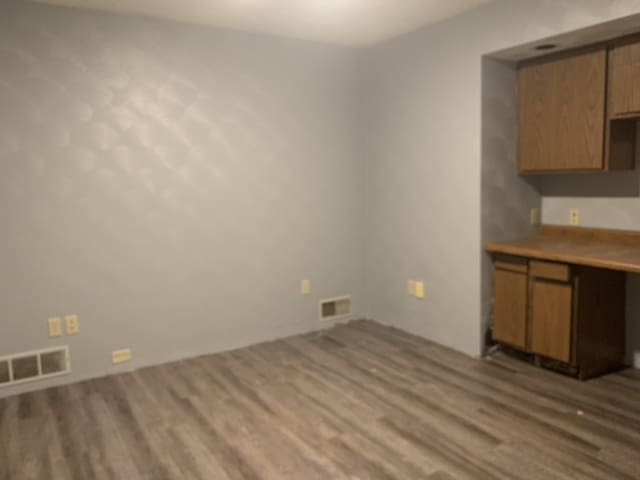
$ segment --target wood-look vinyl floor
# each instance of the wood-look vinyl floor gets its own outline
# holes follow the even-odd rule
[[[629,370],[583,383],[500,355],[479,361],[403,332],[368,321],[359,321],[327,330],[113,376],[0,400],[0,479],[154,479],[238,480],[243,479],[439,479],[554,479],[640,479],[640,371]]]

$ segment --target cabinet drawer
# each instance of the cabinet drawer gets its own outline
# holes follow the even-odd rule
[[[504,256],[497,256],[494,261],[494,268],[496,269],[509,271],[519,273],[527,273],[528,269],[528,259],[520,257]]]
[[[537,261],[531,261],[529,267],[530,277],[567,282],[570,278],[570,270],[568,265],[556,263]]]

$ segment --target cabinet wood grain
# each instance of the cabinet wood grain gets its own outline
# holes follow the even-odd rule
[[[569,266],[565,264],[554,263],[550,262],[532,261],[530,263],[530,272],[531,276],[541,278],[565,282],[569,280]]]
[[[527,299],[527,272],[517,272],[496,267],[494,271],[494,305],[493,338],[498,341],[523,349],[526,347]]]
[[[640,114],[640,43],[632,43],[613,47],[609,53],[609,87],[608,89],[610,116],[614,117],[632,114]]]
[[[605,170],[629,170],[635,168],[635,158],[637,138],[637,123],[640,116],[640,43],[623,42],[612,46],[608,54],[607,114],[607,121],[605,141]]]
[[[520,173],[536,173],[566,171],[595,171],[604,169],[604,145],[607,57],[606,49],[601,49],[521,67],[518,73],[518,99],[519,105],[518,122],[519,126],[518,155]]]
[[[572,316],[573,290],[571,284],[532,278],[532,294],[531,345],[532,352],[567,363],[571,361]]]

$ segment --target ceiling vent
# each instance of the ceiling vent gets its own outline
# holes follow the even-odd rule
[[[70,373],[70,367],[69,350],[68,346],[18,353],[13,355],[0,357],[0,387],[4,387],[32,381],[40,380]]]

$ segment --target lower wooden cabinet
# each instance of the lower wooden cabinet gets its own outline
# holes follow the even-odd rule
[[[500,257],[494,261],[493,340],[535,355],[540,358],[559,361],[576,371],[581,378],[588,378],[620,367],[623,363],[625,343],[625,304],[626,274],[622,272],[515,257]]]
[[[568,363],[570,363],[571,357],[572,317],[573,289],[571,285],[537,278],[531,278],[531,337],[530,348],[531,352]]]
[[[500,268],[496,265],[494,273],[494,299],[493,333],[496,340],[519,348],[526,348],[527,298],[527,276],[525,263],[522,271],[517,271]]]

